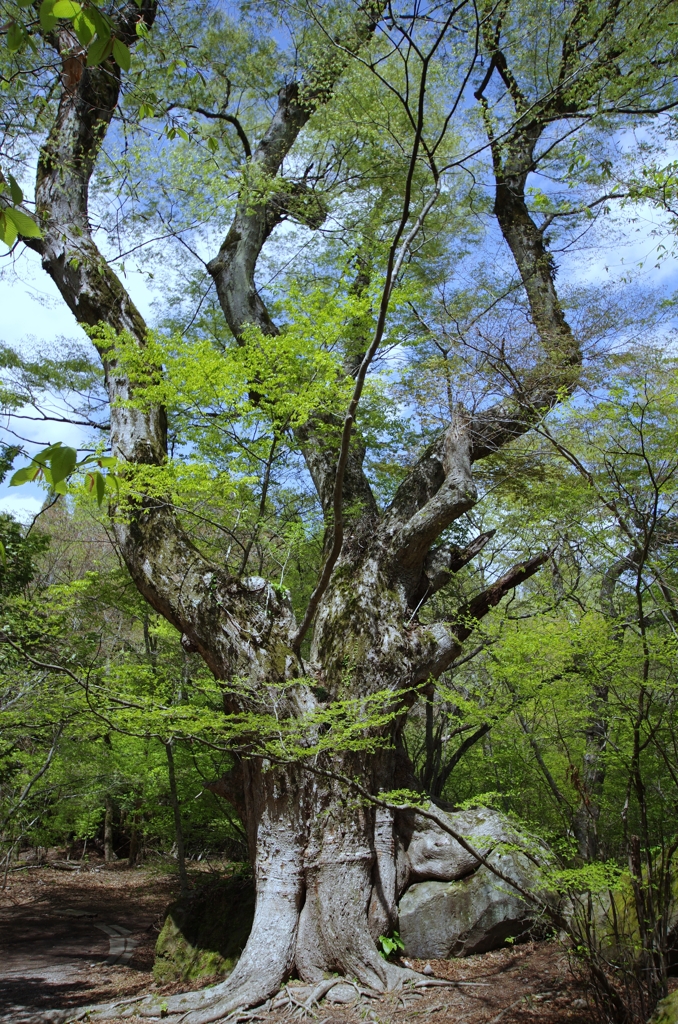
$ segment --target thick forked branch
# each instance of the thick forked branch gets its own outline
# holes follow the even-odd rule
[[[484,36],[490,63],[476,96],[485,112],[495,178],[495,214],[526,291],[531,317],[542,346],[542,359],[531,369],[518,374],[505,366],[513,394],[492,407],[475,412],[469,419],[471,463],[490,455],[521,436],[578,383],[582,351],[565,318],[555,287],[555,264],[545,244],[543,231],[534,223],[527,205],[525,191],[528,174],[536,169],[535,148],[546,125],[561,117],[592,116],[605,72],[630,43],[615,36],[614,28],[619,6],[611,2],[607,15],[594,27],[588,21],[588,6],[577,3],[564,38],[560,69],[545,96],[528,104],[500,47],[501,11],[494,27],[486,20]],[[391,509],[394,515],[411,517],[434,499],[447,481],[444,466],[446,434],[442,434],[423,454],[397,492]],[[494,72],[498,72],[514,107],[514,126],[497,137],[484,94]],[[437,501],[438,510],[456,518],[464,504]],[[582,64],[579,54],[587,47],[594,50]],[[428,531],[429,525],[421,515],[419,522]],[[668,4],[661,3],[661,13],[668,11]],[[411,520],[411,531],[418,522]]]
[[[409,219],[411,187],[418,154],[419,136],[417,132],[412,152],[400,223],[390,248],[385,281],[376,329],[370,345],[357,372],[353,393],[344,419],[338,460],[334,478],[333,499],[333,534],[332,543],[318,582],[311,596],[303,618],[293,638],[293,648],[298,650],[330,581],[331,574],[342,550],[344,533],[343,524],[344,482],[349,457],[353,426],[368,371],[382,341],[393,283],[397,278],[402,262],[415,235],[421,226],[437,195],[437,190],[425,205],[419,217],[398,251],[401,236]],[[426,86],[423,76],[419,91],[422,98]]]
[[[30,243],[42,256],[42,263],[79,323],[91,327],[104,323],[118,333],[126,332],[143,345],[147,326],[124,287],[93,241],[88,212],[89,182],[104,139],[117,105],[120,89],[120,69],[110,58],[100,66],[86,67],[86,54],[68,25],[62,22],[55,35],[63,61],[61,92],[55,122],[40,152],[36,183],[36,209],[44,237]],[[112,442],[116,453],[129,461],[160,463],[164,457],[166,425],[164,411],[156,407],[145,412],[123,407],[130,397],[129,382],[116,371],[104,346],[101,350],[110,398]],[[133,2],[123,9],[115,26],[116,33],[131,46],[136,38],[134,27],[140,15],[150,26],[155,16],[155,3],[146,1],[140,10]]]
[[[208,265],[226,321],[236,340],[241,341],[246,327],[254,325],[267,335],[277,334],[277,328],[255,286],[255,269],[262,247],[276,225],[290,209],[298,219],[317,227],[324,214],[322,206],[298,184],[281,191],[275,188],[271,197],[257,201],[256,190],[279,175],[284,161],[313,112],[328,101],[352,54],[358,51],[371,37],[385,6],[380,0],[364,0],[358,6],[336,47],[329,50],[321,62],[310,70],[305,81],[289,83],[279,91],[277,109],[265,133],[254,149],[245,170],[248,185],[241,194],[233,222],[218,253]],[[298,433],[303,453],[325,511],[332,509],[337,455],[335,443],[328,444],[326,434],[336,426],[319,412],[313,423],[308,424]],[[372,513],[376,512],[376,503],[363,470],[364,448],[354,440],[347,454],[344,470],[342,500],[346,504],[357,505]]]
[[[36,206],[44,237],[34,242],[44,266],[79,322],[92,328],[103,323],[118,333],[125,332],[142,347],[146,339],[146,324],[125,289],[93,241],[88,212],[88,184],[120,94],[120,71],[110,58],[98,67],[86,67],[83,50],[67,25],[59,29],[57,41],[69,70],[62,75],[61,90],[55,121],[39,156],[36,189]],[[181,631],[200,652],[216,675],[223,678],[238,670],[254,678],[266,676],[270,669],[265,652],[278,627],[286,637],[293,616],[264,580],[233,580],[202,556],[182,530],[168,502],[146,499],[126,509],[127,519],[115,522],[118,544],[139,590],[152,606]],[[162,406],[133,407],[131,383],[102,343],[101,348],[111,409],[111,447],[123,462],[161,465],[166,457],[166,418]],[[133,2],[123,9],[115,30],[130,45],[136,38],[134,27],[140,15],[152,23],[156,8],[146,1],[140,10]],[[273,677],[285,669],[280,665]]]
[[[418,580],[418,575],[432,545],[450,523],[472,508],[478,497],[471,469],[472,450],[469,419],[462,407],[458,409],[454,420],[441,439],[440,445],[429,450],[421,464],[421,473],[418,465],[397,492],[393,502],[384,517],[383,534],[391,549],[393,562],[405,575],[410,574]],[[417,508],[417,501],[427,499]],[[406,518],[411,509],[414,513]]]
[[[117,106],[120,89],[120,70],[110,57],[101,66],[87,67],[85,52],[67,22],[60,22],[54,40],[62,57],[61,94],[54,124],[40,152],[36,183],[36,210],[43,229],[43,238],[28,242],[42,257],[44,269],[49,273],[78,322],[92,327],[102,321],[119,332],[127,331],[142,342],[146,329],[142,318],[120,281],[103,258],[93,240],[88,215],[89,182],[107,130]],[[149,28],[157,14],[155,0],[145,0],[140,7],[130,2],[117,14],[115,34],[131,47],[136,39],[135,25],[141,18]]]
[[[555,267],[541,232],[530,216],[525,197],[526,176],[534,169],[534,149],[549,118],[525,119],[525,103],[503,55],[497,64],[495,41],[490,69],[501,66],[502,77],[515,103],[516,125],[499,140],[494,137],[491,120],[486,117],[495,178],[495,214],[526,290],[531,317],[541,344],[542,355],[533,367],[518,374],[509,367],[498,367],[511,382],[512,395],[491,407],[470,414],[458,407],[453,423],[424,453],[398,489],[386,517],[392,556],[403,572],[416,581],[415,590],[421,587],[417,575],[432,544],[444,529],[476,503],[471,464],[495,452],[530,429],[541,417],[576,386],[581,366],[581,348],[565,318],[555,287]],[[487,104],[480,89],[477,95],[487,113]],[[550,101],[557,105],[558,93]],[[489,82],[489,70],[484,86]]]
[[[298,649],[328,586],[334,567],[341,555],[343,543],[343,504],[344,478],[349,457],[353,426],[368,370],[382,342],[393,288],[410,247],[423,225],[439,194],[440,186],[437,169],[431,160],[430,167],[434,177],[435,187],[406,235],[405,231],[410,219],[415,172],[423,142],[428,76],[431,62],[447,31],[458,8],[450,11],[426,56],[421,55],[422,69],[418,87],[413,143],[411,148],[400,217],[389,250],[377,321],[373,337],[355,375],[355,385],[344,420],[333,489],[333,533],[332,542],[318,582],[312,594],[300,626],[293,639],[293,648]]]

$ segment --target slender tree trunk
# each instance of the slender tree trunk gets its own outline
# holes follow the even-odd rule
[[[136,816],[133,811],[130,817],[130,843],[128,861],[128,866],[131,867],[137,863],[139,854],[138,832],[137,825]]]
[[[130,847],[128,861],[130,867],[136,864],[140,864],[142,860],[141,836],[139,826],[139,814],[142,802],[138,795],[134,802],[133,810],[130,813]]]
[[[598,833],[598,824],[606,772],[605,755],[608,738],[607,706],[608,690],[607,686],[593,686],[590,716],[585,729],[585,748],[582,778],[576,783],[580,799],[573,821],[573,829],[580,855],[585,862],[595,860],[600,854],[600,841]]]
[[[105,863],[110,863],[117,859],[113,849],[113,829],[114,805],[111,796],[106,794],[105,803],[104,834],[104,857]]]
[[[182,894],[188,893],[188,882],[185,863],[185,857],[183,833],[182,827],[180,805],[177,792],[175,767],[171,740],[165,744],[168,767],[171,803],[173,812],[177,853],[177,861]]]

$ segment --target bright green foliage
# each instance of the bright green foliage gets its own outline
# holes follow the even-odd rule
[[[8,514],[0,514],[0,544],[3,555],[0,567],[0,602],[13,595],[23,592],[33,580],[36,572],[35,562],[36,556],[47,547],[48,539],[40,534],[26,534],[25,529]]]
[[[0,239],[11,249],[20,234],[24,238],[38,238],[42,237],[40,229],[33,218],[17,207],[23,202],[23,192],[13,175],[8,173],[7,182],[0,171],[0,196],[9,191],[12,205],[3,205],[0,209]],[[8,33],[8,43],[11,49],[10,40],[13,30],[11,26]]]
[[[38,11],[39,27],[48,34],[62,21],[70,21],[78,41],[87,49],[87,61],[90,66],[100,64],[112,53],[115,62],[125,71],[130,70],[130,53],[128,47],[120,40],[112,36],[113,22],[102,6],[90,2],[81,4],[75,0],[42,0]],[[28,47],[35,50],[34,32],[36,27],[30,1],[16,0],[17,10],[8,25],[6,44],[10,53],[17,53]]]
[[[117,466],[117,460],[114,456],[90,455],[78,461],[76,450],[58,442],[33,456],[29,464],[14,473],[10,481],[10,486],[16,486],[42,479],[54,494],[63,495],[67,493],[69,480],[78,469],[83,473],[87,490],[94,493],[100,507],[104,499],[107,483],[112,483],[119,490],[118,478],[111,470]],[[99,470],[103,468],[110,470],[105,476]],[[100,468],[87,470],[86,467],[95,465]]]
[[[381,935],[377,940],[381,948],[381,955],[387,960],[392,954],[404,951],[404,945],[397,931],[394,931],[391,936],[387,936]]]
[[[478,526],[496,526],[535,545],[551,540],[554,561],[506,609],[483,621],[473,639],[481,648],[476,658],[439,684],[434,709],[452,750],[485,722],[491,727],[464,756],[463,767],[452,772],[443,795],[456,803],[493,791],[499,804],[544,829],[566,857],[576,854],[582,814],[595,831],[598,854],[604,859],[621,855],[629,834],[641,834],[661,850],[674,831],[676,686],[675,594],[678,583],[676,512],[678,498],[677,415],[678,366],[674,357],[648,347],[614,360],[604,369],[605,395],[591,387],[591,403],[581,398],[546,421],[536,438],[519,445],[528,461],[538,452],[533,470],[518,480],[511,473],[515,452],[499,456],[489,471],[493,486]],[[423,722],[415,717],[410,745],[424,763]],[[630,776],[643,782],[627,794]]]
[[[147,850],[167,851],[174,844],[174,821],[169,795],[165,741],[174,734],[188,738],[174,747],[174,761],[186,844],[189,851],[218,850],[242,857],[242,834],[220,798],[203,788],[204,783],[218,779],[230,762],[226,752],[194,742],[219,711],[221,695],[198,660],[183,653],[174,630],[149,616],[145,606],[117,567],[104,533],[86,514],[74,518],[66,510],[44,513],[59,537],[47,551],[45,534],[31,534],[33,594],[4,601],[0,659],[0,831],[6,854],[28,839],[35,845],[66,847],[74,840],[93,840],[101,831],[106,797],[114,802],[118,843],[128,841],[133,830]],[[14,554],[14,546],[7,544],[9,562]]]
[[[451,670],[434,686],[361,698],[350,693],[351,674],[366,651],[346,647],[344,690],[335,701],[312,679],[317,709],[293,719],[278,713],[297,680],[251,692],[245,679],[216,680],[142,601],[113,556],[89,493],[121,520],[140,495],[169,501],[197,547],[235,576],[260,575],[302,614],[322,560],[324,523],[302,460],[305,429],[333,452],[358,361],[375,330],[389,247],[400,212],[415,128],[401,95],[421,70],[413,51],[406,66],[380,33],[351,64],[299,138],[280,175],[268,177],[252,158],[283,84],[316,76],[328,37],[346,14],[347,4],[323,5],[323,26],[306,17],[306,5],[284,6],[289,41],[272,29],[279,5],[242,4],[235,20],[226,9],[170,3],[152,31],[139,19],[135,60],[94,4],[44,0],[37,19],[27,3],[13,5],[3,53],[5,119],[18,127],[2,201],[2,236],[9,246],[32,229],[15,217],[35,140],[42,137],[54,106],[47,79],[24,74],[41,56],[38,33],[70,21],[91,67],[108,61],[124,71],[121,107],[96,168],[90,206],[114,253],[121,275],[128,259],[159,289],[160,308],[142,347],[102,325],[89,334],[131,380],[130,405],[167,408],[169,457],[163,466],[117,466],[97,439],[91,455],[54,442],[14,475],[13,484],[38,479],[63,500],[41,519],[53,542],[45,552],[16,524],[5,521],[1,686],[0,811],[5,849],[24,841],[56,843],[99,835],[106,798],[151,849],[173,845],[165,744],[172,741],[188,847],[235,845],[239,824],[201,783],[219,777],[235,753],[316,767],[319,754],[372,752],[406,715],[405,739],[422,791],[386,794],[400,806],[434,798],[460,806],[487,803],[513,813],[550,840],[561,859],[555,880],[566,893],[581,888],[601,898],[612,888],[624,902],[633,884],[655,892],[678,830],[676,702],[678,365],[664,329],[672,307],[639,290],[558,281],[562,306],[587,354],[579,393],[539,412],[535,430],[473,467],[482,500],[442,538],[462,548],[480,533],[495,531],[485,548],[412,617],[448,619],[510,566],[546,550],[550,561],[479,624]],[[461,12],[460,31],[431,66],[424,130],[412,179],[417,211],[431,195],[435,168],[440,193],[390,295],[385,335],[355,423],[375,497],[385,507],[407,469],[462,405],[475,412],[522,392],[515,382],[541,371],[533,321],[514,266],[496,245],[487,126],[499,137],[541,109],[545,127],[527,184],[527,209],[563,263],[585,229],[588,245],[605,238],[606,215],[619,199],[630,218],[645,201],[675,217],[676,168],[659,148],[676,130],[669,112],[650,141],[623,152],[620,139],[631,123],[650,133],[643,110],[675,106],[675,16],[668,6],[579,4],[518,0],[501,6],[502,41],[514,78],[504,79],[487,51],[464,80],[474,24]],[[239,198],[252,213],[265,202],[282,215],[257,265],[257,284],[274,321],[270,331],[247,328],[235,343],[225,325],[202,261],[224,237]],[[30,359],[3,349],[2,409],[39,408],[45,388],[95,429],[101,425],[101,373],[85,352]],[[548,108],[573,15],[582,31],[559,108]],[[495,72],[483,107],[475,93],[488,69]],[[644,862],[622,873],[637,836]],[[386,956],[400,948],[397,935],[379,939]],[[235,693],[243,711],[224,715],[224,700]],[[92,528],[92,550],[74,537]]]

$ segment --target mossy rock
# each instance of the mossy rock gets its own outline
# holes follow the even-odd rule
[[[163,983],[227,975],[232,971],[249,937],[254,916],[255,890],[253,879],[245,874],[208,882],[196,891],[170,905],[166,912],[164,924],[156,944],[156,954],[153,972],[156,981]]]
[[[658,1003],[655,1013],[651,1019],[651,1024],[678,1024],[678,991],[675,991]]]

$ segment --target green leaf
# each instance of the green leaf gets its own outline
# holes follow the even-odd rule
[[[9,27],[7,33],[7,45],[10,52],[17,52],[22,46],[27,37],[27,35],[23,27],[16,22],[12,22]]]
[[[51,445],[37,453],[33,458],[33,462],[39,464],[44,469],[55,450],[61,447],[61,442],[56,442],[55,444]]]
[[[15,472],[11,478],[9,484],[10,487],[19,486],[32,481],[36,478],[40,471],[41,467],[32,462],[30,465],[22,468]]]
[[[65,480],[74,471],[77,461],[77,451],[71,447],[61,446],[52,453],[50,460],[50,467],[52,476],[53,484],[56,485]]]
[[[0,216],[0,239],[10,248],[16,240],[18,234],[16,224],[5,215],[4,211]]]
[[[83,46],[88,47],[95,33],[95,25],[93,20],[88,16],[87,12],[82,11],[73,19],[73,26],[79,41]]]
[[[28,238],[42,238],[41,230],[33,219],[21,211],[11,207],[5,210],[5,216],[13,221],[21,235]]]
[[[113,42],[113,58],[123,71],[129,71],[131,64],[131,54],[128,47],[120,40],[115,38]]]
[[[16,0],[17,6],[23,9],[33,6],[33,0]]]
[[[1,540],[0,543],[0,561],[6,569],[7,563],[5,549]]]
[[[96,494],[98,505],[101,506],[104,498],[106,482],[102,474],[98,472],[95,473]]]
[[[100,39],[109,39],[111,35],[111,20],[101,11],[96,7],[90,7],[87,12],[88,16],[93,22],[95,27],[96,33]]]
[[[100,467],[105,468],[111,468],[116,466],[118,459],[114,456],[102,456],[97,458],[97,461]]]
[[[102,37],[98,36],[88,49],[87,58],[87,62],[88,66],[95,66],[100,64],[110,55],[113,45],[110,36],[106,37]]]
[[[57,20],[53,13],[53,9],[55,0],[43,0],[39,10],[39,17],[42,29],[46,32],[48,32],[55,27]]]
[[[16,204],[23,202],[23,193],[15,178],[10,174],[8,174],[8,178],[10,186],[12,201]]]
[[[56,0],[53,10],[54,17],[67,19],[76,17],[75,16],[81,12],[81,5],[73,0]]]

